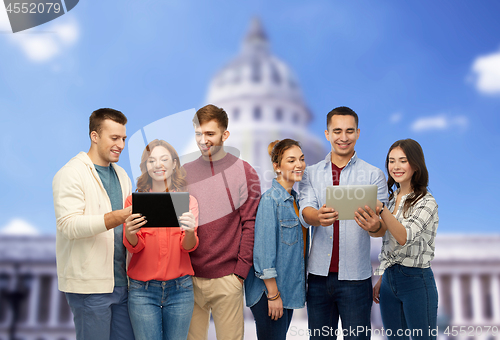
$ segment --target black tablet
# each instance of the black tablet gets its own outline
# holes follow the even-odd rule
[[[134,192],[132,195],[132,213],[140,213],[144,216],[146,216],[147,222],[143,227],[149,228],[152,227],[179,227],[178,217],[179,217],[184,213],[189,211],[189,193],[185,192],[163,192],[159,193],[155,192]]]

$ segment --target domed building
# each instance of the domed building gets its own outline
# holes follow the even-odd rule
[[[290,138],[300,141],[308,165],[313,164],[324,158],[327,152],[320,138],[309,133],[307,127],[313,117],[306,104],[296,78],[287,65],[271,53],[268,38],[259,20],[255,18],[251,23],[250,28],[243,42],[240,54],[219,71],[210,83],[206,102],[224,108],[229,117],[229,129],[231,136],[225,144],[234,147],[239,150],[241,158],[249,162],[259,174],[263,191],[270,187],[271,181],[274,175],[267,149],[269,143],[277,139]]]

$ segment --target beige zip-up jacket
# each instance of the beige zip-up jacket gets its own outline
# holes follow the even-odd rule
[[[112,211],[111,202],[96,170],[89,156],[84,152],[80,152],[58,171],[53,180],[52,186],[57,229],[56,238],[56,256],[59,291],[84,294],[103,293],[112,293],[114,288],[114,270],[113,266],[114,248],[114,231],[105,229],[104,215]],[[131,194],[132,184],[124,169],[112,163],[121,185],[123,201]]]

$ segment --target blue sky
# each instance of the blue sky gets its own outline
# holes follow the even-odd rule
[[[495,175],[499,169],[500,85],[500,3],[494,0],[480,1],[272,1],[235,2],[231,1],[81,1],[71,12],[51,22],[24,32],[10,34],[5,10],[0,8],[0,118],[2,130],[0,137],[0,175],[3,192],[0,199],[1,229],[16,221],[24,221],[45,234],[55,234],[55,220],[52,201],[51,182],[56,171],[79,151],[88,151],[88,115],[99,107],[111,107],[123,111],[129,119],[126,130],[130,136],[141,127],[168,115],[203,105],[208,85],[214,74],[237,54],[252,17],[260,17],[268,35],[273,53],[287,63],[297,76],[306,101],[314,116],[308,130],[323,137],[325,115],[335,106],[351,106],[360,116],[361,135],[356,148],[360,157],[382,168],[388,147],[397,139],[414,138],[422,144],[430,174],[430,188],[439,203],[440,233],[496,233],[497,227],[492,215],[499,205],[500,184]],[[126,149],[118,163],[132,174]]]

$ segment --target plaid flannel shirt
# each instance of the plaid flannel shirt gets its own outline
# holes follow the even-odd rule
[[[403,212],[403,206],[409,194],[402,197],[395,217],[406,229],[407,235],[407,239],[405,245],[400,245],[389,231],[383,237],[383,242],[379,259],[381,263],[375,272],[375,275],[382,275],[385,269],[395,264],[411,267],[426,268],[430,266],[430,261],[434,258],[435,244],[435,238],[438,226],[438,206],[433,196],[428,192],[425,196],[420,199],[409,211],[405,219]],[[398,190],[388,205],[387,209],[393,213],[396,200],[399,190]]]

